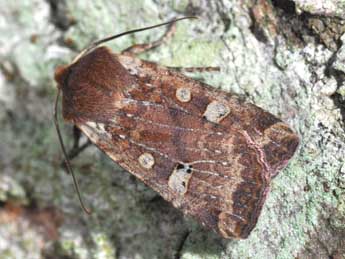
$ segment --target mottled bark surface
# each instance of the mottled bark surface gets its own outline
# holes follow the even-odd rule
[[[345,101],[345,45],[344,4],[340,1],[279,1],[204,1],[200,0],[142,1],[99,0],[95,1],[29,1],[20,0],[2,2],[0,13],[0,141],[0,258],[261,258],[345,258],[345,135],[344,131]],[[153,191],[121,169],[93,146],[73,160],[86,203],[95,210],[91,216],[84,215],[76,198],[71,179],[60,166],[62,156],[52,121],[52,112],[56,86],[53,80],[55,66],[70,62],[77,53],[92,41],[108,35],[168,20],[174,17],[193,14],[200,16],[199,20],[178,23],[175,37],[163,46],[140,57],[169,66],[221,66],[221,72],[189,75],[216,87],[242,95],[250,101],[281,118],[297,131],[302,141],[298,152],[287,167],[271,182],[271,190],[256,227],[247,240],[224,240],[215,234],[206,230],[164,201]],[[125,37],[108,44],[116,52],[133,44],[153,41],[165,32],[162,28]],[[71,125],[65,124],[63,128],[66,144],[71,148],[73,137]]]

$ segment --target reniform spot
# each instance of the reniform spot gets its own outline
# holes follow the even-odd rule
[[[218,101],[211,101],[213,102],[209,103],[203,115],[204,118],[211,122],[218,123],[227,116],[230,112],[230,108],[226,105],[225,104]]]
[[[168,184],[170,188],[179,194],[183,194],[182,195],[186,193],[188,189],[188,183],[192,175],[192,167],[191,165],[179,163],[180,164],[177,164],[169,178]]]

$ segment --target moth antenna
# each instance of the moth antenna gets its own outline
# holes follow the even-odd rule
[[[94,48],[98,46],[103,43],[113,40],[122,36],[134,33],[151,29],[174,23],[181,20],[188,19],[198,19],[198,17],[196,16],[185,16],[187,17],[183,17],[179,18],[166,22],[151,26],[131,30],[118,34],[107,37],[92,43],[90,46],[85,49],[74,59],[73,63],[75,62],[81,57],[87,53]]]
[[[60,144],[65,160],[65,161],[67,168],[68,174],[69,172],[72,176],[72,177],[79,201],[82,208],[87,214],[91,214],[91,210],[86,207],[83,202],[80,191],[78,183],[75,175],[70,164],[65,147],[63,141],[59,126],[58,119],[58,101],[60,94],[60,90],[58,87],[58,90],[55,102],[54,113],[54,122],[55,126],[58,136]]]

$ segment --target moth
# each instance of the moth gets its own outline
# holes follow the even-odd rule
[[[275,177],[279,170],[285,167],[299,145],[299,138],[289,126],[273,115],[233,94],[216,89],[186,76],[177,69],[164,66],[137,58],[136,55],[157,46],[172,34],[171,29],[159,40],[150,44],[135,45],[118,54],[100,44],[126,34],[174,23],[178,20],[127,32],[98,41],[85,50],[70,64],[56,68],[55,77],[58,87],[58,92],[55,108],[56,113],[60,90],[63,94],[62,107],[64,120],[73,124],[116,163],[149,186],[186,215],[192,216],[205,226],[217,232],[224,238],[246,238],[255,226],[269,190],[271,179]],[[66,155],[65,149],[62,143],[63,150]]]

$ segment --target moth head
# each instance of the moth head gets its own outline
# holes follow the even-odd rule
[[[76,63],[85,56],[94,50],[100,45],[107,42],[126,35],[155,28],[160,27],[166,25],[172,24],[181,20],[188,19],[195,19],[198,17],[192,16],[188,16],[176,19],[170,21],[155,25],[138,29],[131,30],[118,34],[107,37],[92,43],[92,44],[83,50],[74,58],[73,62],[69,65],[65,65],[59,66],[56,68],[54,77],[56,82],[58,83],[58,88],[61,89],[61,88],[64,84],[65,83],[70,71],[70,66]]]
[[[55,70],[54,78],[57,83],[57,86],[60,90],[67,78],[69,73],[69,65],[59,65]]]
[[[72,176],[75,187],[81,206],[83,209],[85,213],[90,214],[91,210],[87,208],[84,204],[82,199],[81,196],[78,184],[72,168],[70,164],[68,156],[65,148],[60,130],[58,119],[58,104],[60,93],[62,91],[60,91],[64,84],[67,80],[67,77],[69,73],[69,67],[70,66],[67,65],[63,66],[59,66],[56,68],[54,78],[57,83],[58,88],[58,92],[56,97],[53,116],[54,118],[54,122],[59,140],[65,159],[65,162],[67,170]]]

